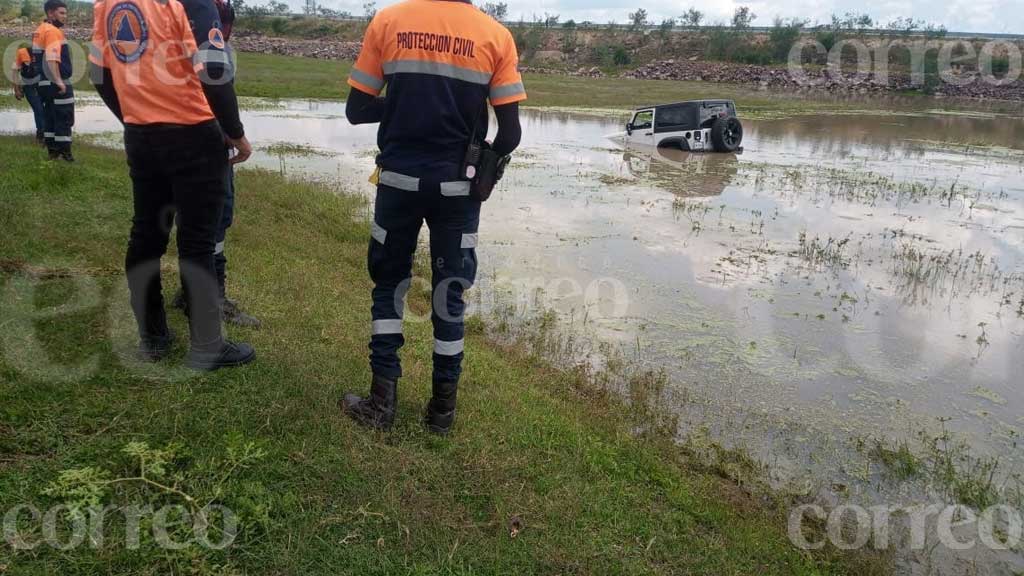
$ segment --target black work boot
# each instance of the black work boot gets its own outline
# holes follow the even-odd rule
[[[222,301],[222,317],[224,322],[235,326],[253,328],[258,328],[262,325],[258,319],[242,310],[237,301],[225,297]]]
[[[430,432],[441,435],[447,435],[454,423],[456,408],[456,401],[458,382],[434,382],[432,398],[427,405],[423,423]]]
[[[68,150],[60,152],[59,157],[63,160],[68,163],[74,163],[75,160],[71,152]]]
[[[175,335],[173,331],[167,329],[165,333],[152,335],[147,334],[141,335],[137,353],[137,357],[140,361],[147,362],[158,362],[167,356],[170,352],[175,340]]]
[[[341,402],[341,410],[361,425],[379,430],[386,430],[390,429],[394,421],[396,409],[397,389],[397,379],[390,379],[374,374],[372,381],[369,398],[363,398],[350,393],[345,394]]]
[[[220,346],[212,349],[203,349],[191,348],[187,358],[187,363],[190,368],[199,371],[214,371],[221,368],[241,366],[249,363],[255,360],[255,352],[252,346],[246,343],[240,343],[224,340]]]
[[[188,305],[184,295],[183,289],[179,288],[175,294],[172,300],[171,306],[176,309],[183,311],[186,317],[188,316]]]
[[[56,160],[60,158],[60,152],[54,149],[48,149],[48,160]]]

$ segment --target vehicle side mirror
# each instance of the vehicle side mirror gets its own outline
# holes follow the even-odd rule
[[[626,125],[626,131],[628,135],[631,135],[633,131],[633,126],[632,122],[628,122]]]

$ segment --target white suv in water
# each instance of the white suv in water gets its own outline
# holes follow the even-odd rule
[[[734,102],[727,100],[699,100],[638,108],[626,126],[626,133],[622,136],[626,143],[659,147],[676,147],[686,151],[709,151],[730,153],[742,151],[743,128],[736,115]]]

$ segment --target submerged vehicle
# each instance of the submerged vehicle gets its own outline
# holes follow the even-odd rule
[[[637,108],[627,125],[625,134],[617,136],[629,144],[678,148],[684,151],[708,151],[728,153],[742,152],[743,127],[736,115],[735,103],[729,100],[696,100],[677,103]]]

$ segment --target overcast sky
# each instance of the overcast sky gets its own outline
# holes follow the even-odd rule
[[[560,15],[562,21],[570,19],[603,23],[613,20],[623,24],[629,13],[641,6],[648,11],[651,20],[659,22],[665,18],[676,17],[692,5],[703,12],[709,22],[729,20],[737,5],[749,5],[757,17],[754,25],[769,26],[777,15],[787,19],[795,17],[820,22],[829,21],[832,13],[842,14],[849,11],[868,12],[878,23],[885,24],[899,17],[910,17],[943,25],[952,31],[1009,33],[1024,34],[1024,0],[882,0],[871,2],[852,0],[752,0],[748,2],[736,0],[637,0],[631,5],[620,0],[508,0],[510,19],[541,17],[545,12]],[[364,0],[322,0],[324,6],[361,15]],[[378,0],[378,7],[390,4],[396,0]],[[294,7],[300,7],[304,0],[290,0]]]

